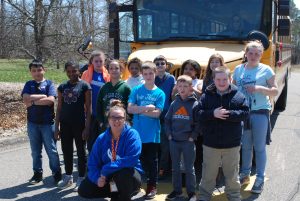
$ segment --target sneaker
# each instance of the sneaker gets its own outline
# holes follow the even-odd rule
[[[63,189],[70,187],[73,183],[73,176],[71,175],[65,175],[64,179],[59,182],[58,184],[58,188]]]
[[[240,175],[240,185],[242,186],[250,184],[250,176],[248,175],[244,176],[246,175]]]
[[[251,190],[252,193],[259,194],[263,191],[264,184],[264,180],[259,178],[256,178],[255,182]]]
[[[75,188],[73,189],[76,193],[77,192],[79,187],[81,183],[84,179],[84,177],[78,177],[78,179],[77,179]]]
[[[56,172],[53,176],[55,185],[56,183],[56,186],[59,182],[60,181],[62,180],[62,176],[61,171]]]
[[[157,192],[157,190],[155,186],[153,186],[149,185],[148,187],[147,185],[146,196],[145,194],[145,199],[152,199],[156,196]]]
[[[192,193],[188,193],[188,201],[197,201],[197,198],[195,193],[193,191]]]
[[[172,191],[171,193],[166,196],[165,200],[173,200],[180,197],[184,197],[183,196],[182,192]]]
[[[41,172],[34,172],[34,174],[30,180],[29,181],[30,184],[34,184],[33,185],[38,183],[42,181],[43,179],[43,175],[42,177],[43,173]]]

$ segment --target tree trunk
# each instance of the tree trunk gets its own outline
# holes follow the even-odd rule
[[[26,23],[27,18],[23,13],[22,17],[21,32],[21,43],[24,48],[28,47],[27,46],[27,42],[26,44],[27,38]],[[22,6],[25,11],[26,8],[26,0],[22,0]]]
[[[4,58],[6,56],[5,51],[6,47],[5,49],[5,36],[4,38],[5,34],[5,5],[4,0],[1,0],[0,17],[0,43],[2,47],[0,49],[0,58]]]
[[[84,0],[80,0],[80,9],[82,24],[82,30],[85,37],[87,34],[86,18],[85,9],[85,5]]]

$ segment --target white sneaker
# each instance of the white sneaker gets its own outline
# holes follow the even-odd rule
[[[70,187],[73,183],[73,176],[71,175],[65,175],[64,179],[59,182],[58,184],[58,188],[63,189]]]
[[[79,187],[81,183],[84,179],[84,177],[78,177],[75,188],[74,187],[73,191],[77,192]]]

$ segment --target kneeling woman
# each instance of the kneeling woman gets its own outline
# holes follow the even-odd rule
[[[100,198],[111,197],[113,201],[130,201],[133,194],[138,191],[141,185],[141,178],[140,174],[142,171],[141,165],[139,159],[141,152],[141,141],[138,132],[125,123],[126,117],[126,112],[122,104],[119,100],[113,100],[107,115],[108,116],[109,128],[97,138],[89,157],[88,164],[88,175],[81,184],[78,191],[79,195],[86,198]]]

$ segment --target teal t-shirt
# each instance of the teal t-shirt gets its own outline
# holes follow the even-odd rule
[[[137,130],[139,132],[142,143],[160,143],[160,122],[159,118],[154,118],[141,114],[134,114],[133,123],[133,128]],[[163,91],[157,87],[153,90],[148,90],[144,85],[140,85],[138,86],[133,88],[129,97],[128,103],[130,103],[134,104],[138,106],[144,106],[152,104],[153,105],[157,108],[163,111],[165,99],[165,95]]]
[[[233,80],[235,80],[238,88],[248,99],[249,101],[251,110],[255,110],[266,109],[271,110],[271,106],[272,107],[270,102],[269,97],[261,93],[256,92],[251,94],[247,92],[245,87],[251,85],[256,85],[261,86],[268,87],[268,85],[267,80],[268,80],[274,75],[275,75],[274,71],[267,65],[260,63],[257,67],[250,69],[246,69],[244,64],[239,65],[235,68],[233,76]]]

